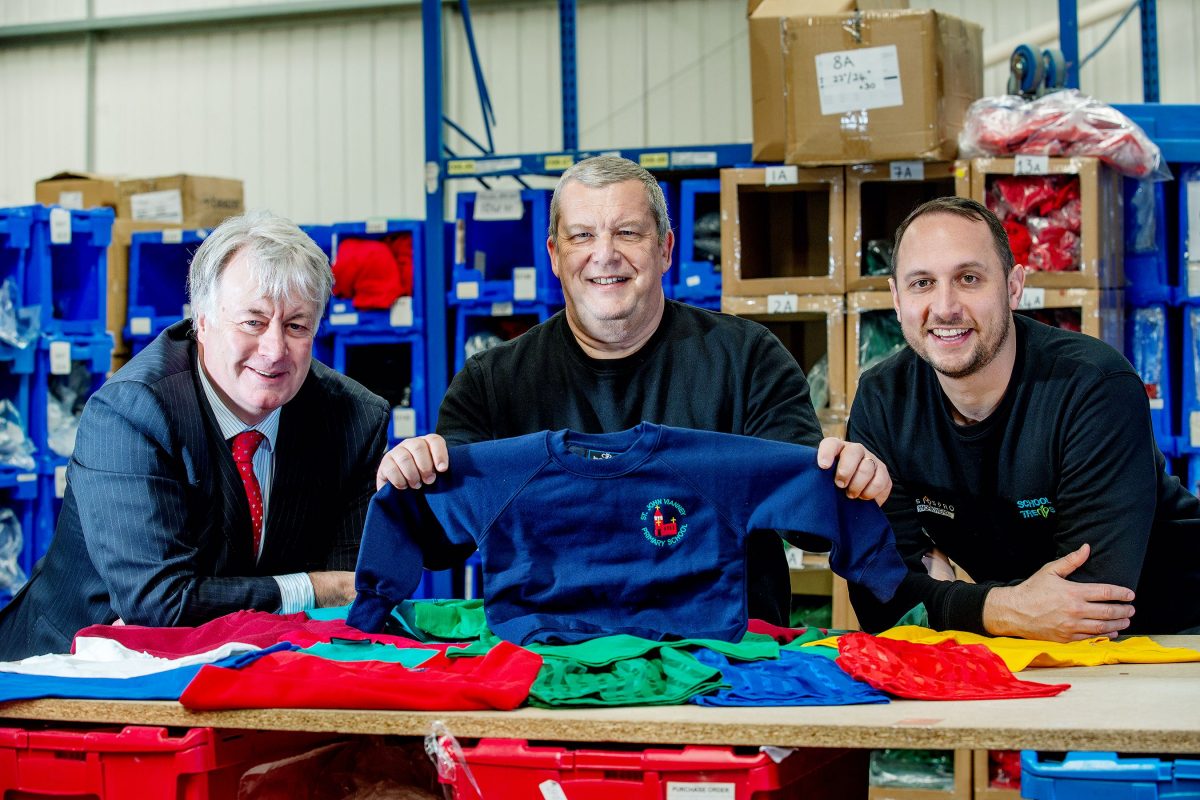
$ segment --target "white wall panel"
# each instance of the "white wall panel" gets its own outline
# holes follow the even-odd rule
[[[382,216],[420,217],[423,213],[422,43],[419,9],[407,6],[395,12],[174,33],[107,33],[96,39],[96,170],[147,175],[182,171],[242,177],[250,206],[269,207],[308,223]],[[751,139],[745,0],[581,0],[577,19],[580,144],[586,148],[737,142]],[[63,44],[0,46],[0,83],[7,124],[0,126],[0,204],[31,202],[33,180],[58,169],[83,167],[86,156],[86,64],[82,39]],[[499,152],[553,150],[561,146],[557,4],[532,0],[521,3],[488,3],[474,9],[475,32],[497,119],[495,142]],[[1200,35],[1200,5],[1187,0],[1159,0],[1162,97],[1167,102],[1200,102],[1200,75],[1194,43]],[[1084,89],[1112,102],[1141,100],[1139,31],[1136,13],[1103,53],[1083,70]],[[1056,18],[1056,4],[1042,0],[911,0],[913,7],[935,7],[982,23],[987,44]],[[448,5],[445,15],[446,113],[481,139],[483,130],[459,12]],[[94,0],[97,16],[123,16],[271,3],[277,0]],[[86,12],[85,0],[2,0],[0,26],[78,18]],[[1081,51],[1087,53],[1111,27],[1112,20],[1081,32]],[[1008,68],[999,66],[986,73],[985,91],[1002,92]],[[464,154],[471,149],[453,134],[447,143]]]

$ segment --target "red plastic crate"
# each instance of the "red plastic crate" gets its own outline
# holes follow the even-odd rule
[[[136,797],[145,800],[201,800],[237,797],[239,779],[248,768],[289,755],[297,754],[330,739],[329,735],[285,732],[221,731],[210,728],[195,728],[174,736],[167,728],[126,726],[122,729],[84,730],[31,730],[0,727],[0,798],[49,798],[78,797],[98,800]]]
[[[768,800],[799,797],[808,800],[867,798],[867,750],[807,749],[795,751],[778,764],[762,751],[744,756],[727,747],[691,746],[674,749],[618,750],[571,750],[550,746],[529,746],[525,740],[483,739],[475,747],[463,747],[464,758],[478,786],[478,793],[461,766],[445,782],[453,785],[456,800],[518,800],[564,796],[573,800],[679,800],[690,798],[713,800]],[[557,782],[564,795],[542,785],[547,781]]]

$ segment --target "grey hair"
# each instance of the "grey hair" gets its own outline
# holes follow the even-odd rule
[[[193,317],[201,315],[210,316],[216,313],[218,287],[223,273],[236,254],[246,252],[252,256],[249,260],[250,271],[265,297],[290,302],[306,300],[317,306],[317,317],[322,316],[332,289],[332,273],[327,256],[310,237],[291,221],[268,211],[252,211],[240,216],[228,218],[210,233],[197,250],[191,262],[187,279],[187,286]]]
[[[648,171],[633,161],[615,155],[600,155],[580,161],[564,171],[557,184],[550,203],[548,237],[557,238],[560,213],[560,197],[563,187],[572,180],[592,188],[600,188],[630,180],[637,180],[643,185],[650,210],[656,225],[658,241],[662,243],[670,229],[670,219],[664,195],[658,182]]]

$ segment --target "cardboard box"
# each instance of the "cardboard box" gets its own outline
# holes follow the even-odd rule
[[[919,205],[935,198],[954,195],[970,197],[970,161],[938,162],[923,162],[918,160],[863,164],[846,167],[846,291],[865,290],[888,290],[888,275],[865,275],[864,248],[873,241],[884,240],[894,244],[894,232],[907,215]]]
[[[784,104],[785,88],[783,45],[784,21],[790,16],[829,15],[865,10],[907,8],[907,0],[775,0],[750,0],[748,7],[748,21],[752,107],[753,141],[752,157],[756,161],[783,161],[786,149],[786,130]]]
[[[972,776],[972,750],[959,749],[954,751],[954,788],[950,791],[882,787],[870,786],[868,794],[869,800],[971,800],[973,787]]]
[[[1064,289],[1046,288],[1026,285],[1017,313],[1023,313],[1035,318],[1046,317],[1043,321],[1050,325],[1054,320],[1045,311],[1053,312],[1060,309],[1071,313],[1068,318],[1072,323],[1077,312],[1081,332],[1104,341],[1120,352],[1124,352],[1124,291],[1119,289],[1106,290]],[[1033,277],[1036,273],[1028,273],[1027,278]]]
[[[767,326],[782,341],[806,374],[823,355],[828,355],[828,404],[815,410],[826,423],[845,417],[846,410],[844,366],[845,362],[845,297],[840,295],[789,296],[786,310],[778,310],[768,297],[738,297],[723,295],[721,310],[725,313],[752,318]]]
[[[844,170],[840,167],[800,169],[795,166],[721,170],[722,294],[735,297],[780,295],[837,294],[844,292]]]
[[[1014,158],[978,158],[971,161],[971,197],[990,207],[987,197],[997,176],[1026,175],[1077,175],[1080,183],[1081,214],[1080,229],[1081,248],[1079,269],[1075,270],[1030,272],[1026,278],[1026,286],[1056,288],[1116,289],[1124,286],[1124,269],[1123,202],[1120,176],[1094,157],[1054,158],[1026,156]]]
[[[112,334],[114,341],[112,368],[114,372],[130,358],[130,350],[122,335],[127,322],[129,251],[132,233],[139,232],[182,228],[180,225],[157,222],[142,222],[125,219],[116,219],[113,224],[112,239],[107,255],[108,259],[107,274],[108,281],[107,294],[107,330]]]
[[[783,105],[784,161],[802,165],[859,163],[902,159],[951,160],[957,155],[957,138],[968,106],[983,94],[982,30],[979,25],[931,10],[887,10],[823,16],[791,16],[780,19],[781,58],[784,92],[775,102]],[[778,123],[767,120],[771,104],[755,90],[754,111],[763,115],[764,135],[778,135]],[[759,149],[767,153],[778,152],[764,139]],[[756,141],[760,125],[755,121]]]
[[[172,223],[192,227],[212,228],[218,225],[226,218],[244,213],[242,181],[236,179],[182,175],[121,180],[119,186],[118,217],[131,220]]]
[[[39,181],[35,185],[35,202],[45,205],[58,205],[66,208],[79,210],[101,207],[117,208],[119,200],[119,178],[86,172],[64,171]]]

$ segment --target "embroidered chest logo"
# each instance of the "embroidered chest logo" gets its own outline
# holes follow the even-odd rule
[[[682,540],[689,526],[683,521],[687,514],[685,508],[679,503],[669,498],[657,498],[648,502],[640,515],[640,519],[643,524],[641,531],[644,537],[655,546],[663,547],[676,545]]]
[[[937,514],[951,519],[955,519],[955,506],[934,500],[926,496],[924,496],[916,501],[916,511],[919,513],[924,512]]]
[[[1047,518],[1051,515],[1057,513],[1051,501],[1045,497],[1030,499],[1018,500],[1016,506],[1019,513],[1023,519],[1028,519],[1040,517]]]

